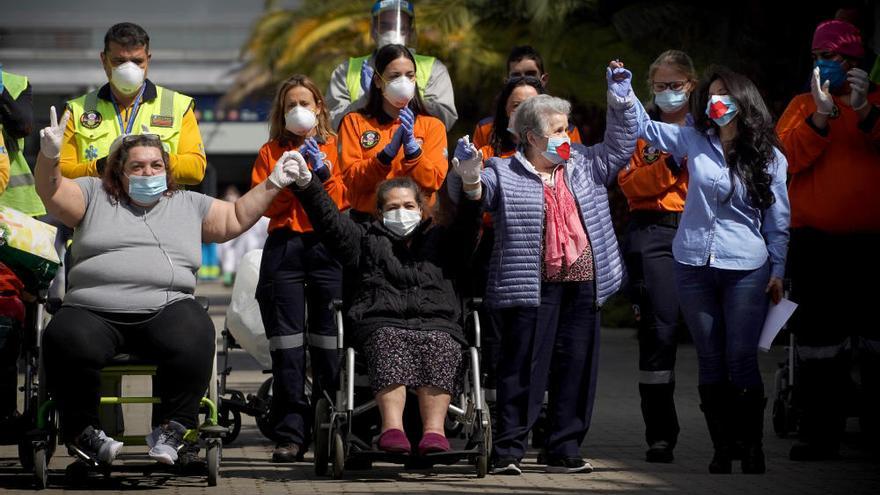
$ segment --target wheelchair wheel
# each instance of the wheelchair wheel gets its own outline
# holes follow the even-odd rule
[[[330,408],[329,401],[324,398],[320,398],[316,405],[313,431],[314,439],[314,453],[315,473],[319,476],[325,476],[327,473],[330,454],[330,439],[328,430],[330,428],[321,426],[330,423]]]
[[[339,431],[334,431],[332,441],[332,453],[333,457],[332,462],[332,479],[340,479],[343,477],[345,464],[345,446],[342,435]]]
[[[488,472],[489,466],[489,462],[492,446],[492,424],[490,411],[488,407],[484,402],[481,421],[482,421],[483,437],[483,441],[482,445],[483,449],[483,453],[476,458],[476,470],[478,478],[484,478]]]
[[[256,396],[259,402],[264,405],[264,409],[265,413],[260,415],[255,416],[256,423],[261,434],[268,439],[275,441],[277,440],[272,424],[270,420],[271,416],[272,388],[273,378],[270,377],[262,383],[257,392]]]
[[[222,442],[217,439],[210,439],[208,443],[206,454],[207,482],[208,486],[212,487],[217,485],[220,474],[219,475],[222,447]]]
[[[33,470],[35,478],[35,482],[37,489],[45,489],[48,484],[48,467],[49,459],[46,447],[37,447],[33,449]]]
[[[240,432],[242,423],[242,419],[240,411],[231,409],[221,401],[221,404],[218,413],[218,425],[228,428],[228,431],[222,440],[224,445],[228,445],[236,439]]]

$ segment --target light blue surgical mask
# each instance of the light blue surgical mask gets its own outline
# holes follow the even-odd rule
[[[688,101],[688,96],[687,92],[683,90],[677,91],[670,89],[654,94],[654,103],[664,112],[670,113],[681,109]]]
[[[128,193],[131,199],[141,204],[147,205],[156,202],[167,189],[166,174],[159,175],[143,176],[128,175],[129,183]]]
[[[707,103],[706,111],[706,115],[710,117],[719,127],[725,127],[737,115],[738,109],[732,97],[728,95],[712,95]]]
[[[556,136],[549,137],[546,149],[546,151],[542,152],[543,156],[553,163],[558,164],[570,158],[570,139],[568,135],[560,137]]]
[[[820,80],[823,85],[825,81],[829,81],[829,88],[832,90],[840,89],[846,80],[846,73],[840,63],[836,61],[820,59],[815,62],[814,67],[818,67],[820,71]]]

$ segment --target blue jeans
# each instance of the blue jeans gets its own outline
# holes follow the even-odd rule
[[[699,383],[703,385],[730,382],[742,390],[763,387],[757,359],[757,344],[769,304],[769,298],[765,291],[770,277],[769,262],[754,270],[729,270],[703,266],[698,267],[676,263],[675,272],[682,313],[692,336],[698,354],[699,370]]]

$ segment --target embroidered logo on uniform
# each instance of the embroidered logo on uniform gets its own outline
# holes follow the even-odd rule
[[[80,122],[82,126],[88,129],[94,129],[100,126],[102,122],[103,118],[101,114],[93,111],[89,111],[82,114],[80,118]]]
[[[85,155],[88,160],[96,160],[98,157],[98,150],[95,146],[94,144],[90,144],[88,148],[85,151]]]
[[[370,149],[376,146],[379,142],[380,138],[379,133],[373,130],[368,130],[363,133],[360,138],[360,143],[364,149]]]
[[[171,116],[156,115],[152,115],[150,122],[151,127],[162,127],[169,128],[173,127],[174,118]]]
[[[661,152],[656,148],[649,145],[644,147],[642,151],[643,159],[646,163],[650,164],[656,161],[660,158]]]
[[[830,116],[831,119],[837,119],[840,115],[840,111],[837,105],[835,104],[832,109]]]

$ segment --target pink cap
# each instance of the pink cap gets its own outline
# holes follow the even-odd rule
[[[819,24],[814,33],[812,44],[812,50],[827,51],[854,58],[862,58],[864,54],[864,48],[862,44],[862,39],[859,30],[853,25],[847,22],[839,20],[829,20]]]

